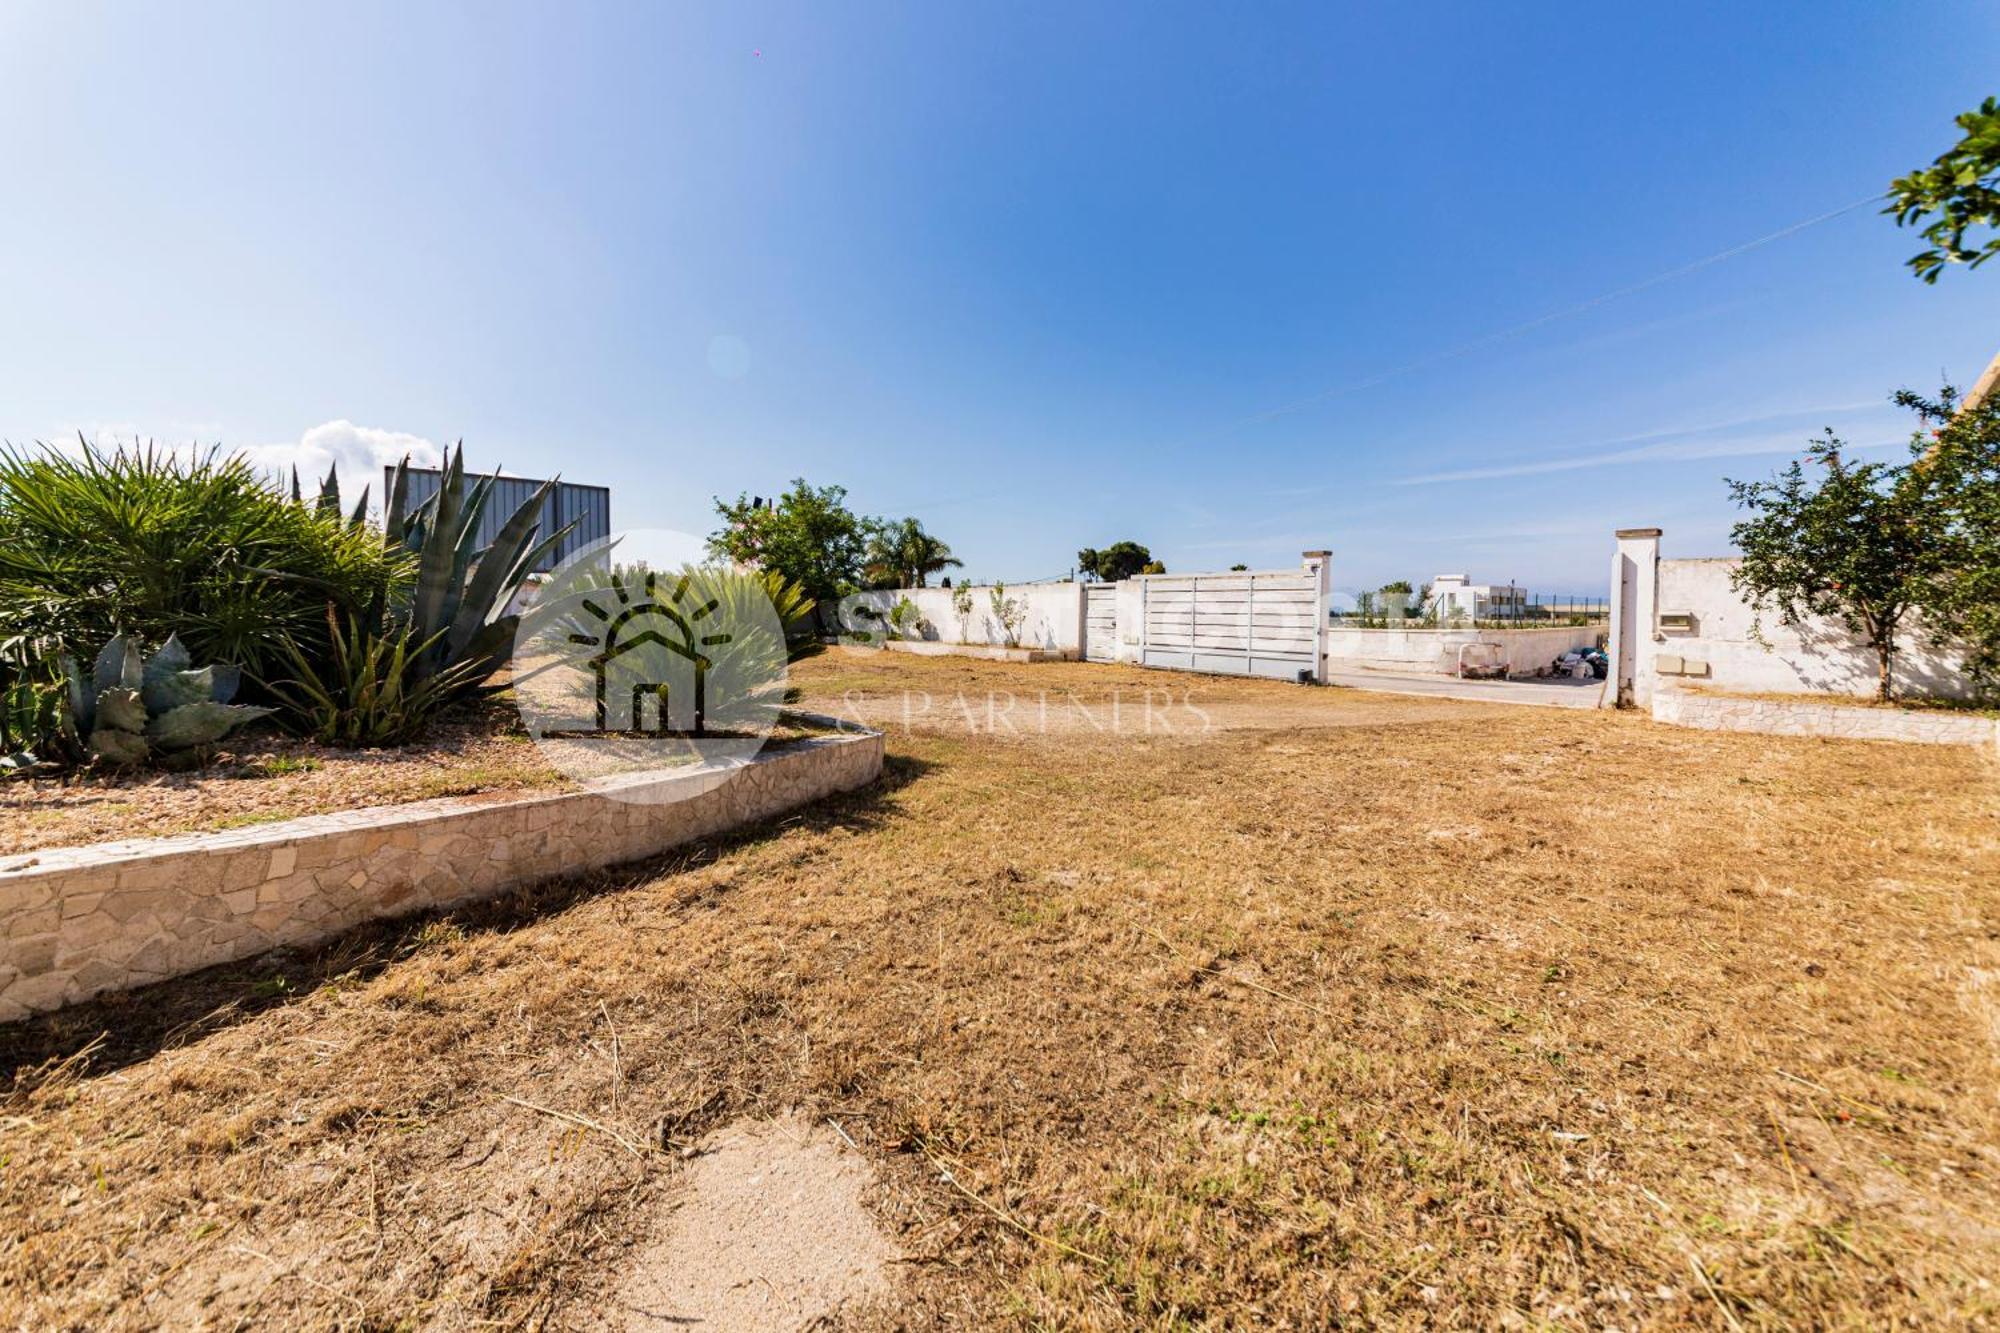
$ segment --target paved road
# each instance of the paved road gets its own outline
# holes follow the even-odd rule
[[[1374,671],[1329,672],[1329,684],[1371,691],[1550,707],[1597,708],[1605,682],[1597,680],[1474,681],[1439,675]]]

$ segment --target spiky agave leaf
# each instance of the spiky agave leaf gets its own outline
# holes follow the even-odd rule
[[[384,514],[383,529],[385,540],[392,546],[403,544],[405,537],[405,518],[407,509],[410,456],[406,453],[395,466],[390,478]]]
[[[154,718],[145,727],[145,739],[158,749],[169,752],[217,742],[244,724],[270,714],[274,709],[257,706],[220,704],[207,699],[179,706]]]
[[[149,677],[143,691],[143,699],[149,713],[158,714],[189,703],[208,700],[223,702],[227,700],[215,700],[214,668],[202,668]]]
[[[74,659],[65,656],[62,663],[67,687],[68,714],[78,729],[87,732],[94,725],[96,692],[92,683],[84,678],[81,668]]]
[[[427,639],[448,626],[456,598],[463,586],[463,565],[459,545],[463,526],[461,519],[465,502],[462,443],[448,454],[428,524],[423,535],[417,579],[411,605],[410,623],[419,636]]]
[[[120,634],[107,641],[95,660],[93,674],[93,685],[97,693],[120,686],[136,689],[144,685],[144,661],[126,635]]]
[[[321,483],[316,505],[316,513],[323,517],[338,519],[340,515],[340,502],[337,463],[330,466],[329,473]]]
[[[451,658],[462,657],[476,635],[502,614],[525,577],[524,558],[539,548],[535,543],[543,505],[557,483],[553,480],[543,483],[505,522],[489,547],[479,554],[474,572],[446,634],[445,652]]]
[[[166,642],[144,662],[143,683],[149,685],[161,678],[188,670],[192,665],[192,658],[180,640],[177,633],[170,633]]]
[[[138,732],[109,727],[99,727],[91,732],[87,744],[90,753],[102,762],[117,766],[125,766],[143,763],[151,755],[147,737]]]
[[[108,728],[137,734],[144,731],[147,725],[147,709],[140,691],[129,687],[115,686],[98,692],[95,713],[95,730]]]

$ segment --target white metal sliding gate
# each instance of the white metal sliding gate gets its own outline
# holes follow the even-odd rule
[[[1109,662],[1116,659],[1116,615],[1117,585],[1113,583],[1097,583],[1085,585],[1084,657],[1088,661]]]
[[[1316,569],[1175,576],[1141,576],[1143,640],[1140,660],[1143,665],[1296,680],[1303,674],[1319,679],[1326,613]]]

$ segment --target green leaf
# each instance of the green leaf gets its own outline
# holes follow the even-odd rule
[[[129,687],[115,686],[98,692],[96,704],[96,729],[101,730],[107,728],[138,734],[146,729],[148,713],[140,691]]]
[[[116,766],[128,766],[144,763],[151,753],[146,739],[141,733],[111,728],[100,728],[89,734],[88,747],[91,754],[103,762]]]
[[[217,742],[244,724],[270,714],[273,710],[269,708],[201,701],[180,706],[154,719],[145,728],[145,738],[161,750],[174,751]]]
[[[158,714],[186,704],[214,699],[214,668],[203,668],[198,670],[179,671],[158,676],[148,680],[143,692],[144,703],[149,713]]]
[[[123,634],[119,634],[108,641],[100,651],[94,665],[93,682],[97,692],[120,686],[136,689],[144,683],[144,665],[136,649]]]
[[[191,656],[182,644],[177,634],[170,634],[165,644],[144,663],[143,683],[149,686],[158,679],[187,670],[192,666]]]

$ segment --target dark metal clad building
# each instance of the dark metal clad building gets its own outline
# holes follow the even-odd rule
[[[547,572],[576,551],[610,535],[609,488],[560,482],[545,500],[536,539],[543,540],[574,520],[577,527],[536,568],[536,572]],[[504,476],[495,479],[479,525],[477,542],[480,547],[488,546],[509,517],[543,484],[541,480]],[[412,508],[437,493],[441,483],[440,470],[413,468],[409,469],[406,502]],[[393,468],[385,468],[384,495],[393,483]],[[468,492],[476,478],[467,475]]]

